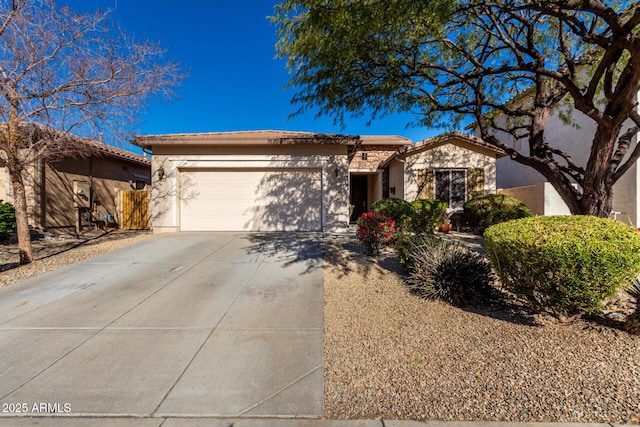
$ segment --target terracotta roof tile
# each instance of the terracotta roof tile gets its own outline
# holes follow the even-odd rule
[[[382,168],[387,165],[396,158],[401,155],[410,155],[413,153],[430,149],[440,145],[448,141],[456,138],[471,144],[485,149],[494,152],[498,158],[508,155],[503,150],[489,143],[478,137],[457,131],[452,131],[416,143],[410,146],[407,146],[400,149],[381,164]]]
[[[134,144],[143,147],[150,147],[154,145],[204,145],[245,144],[249,145],[276,144],[336,144],[359,145],[386,145],[401,146],[410,144],[410,139],[399,136],[372,135],[362,136],[291,131],[265,130],[218,132],[145,135],[135,137]]]

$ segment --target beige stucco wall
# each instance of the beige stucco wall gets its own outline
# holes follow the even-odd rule
[[[9,180],[8,180],[6,167],[2,166],[0,166],[0,199],[4,202],[8,202],[7,194],[9,193],[9,189],[7,187],[9,184]]]
[[[496,189],[495,159],[491,154],[480,151],[476,151],[462,146],[451,143],[447,143],[415,154],[406,155],[404,166],[404,200],[413,201],[417,199],[419,195],[418,184],[418,177],[419,171],[430,168],[443,169],[458,169],[481,168],[484,170],[484,189],[485,193],[494,193]]]
[[[23,171],[23,182],[25,189],[25,193],[27,200],[27,212],[29,224],[33,226],[39,226],[41,218],[40,189],[38,184],[41,179],[41,174],[42,168],[36,164],[29,164]],[[14,204],[10,179],[7,167],[0,167],[0,199],[9,203]]]
[[[521,201],[536,215],[569,215],[570,211],[558,193],[549,182],[542,182],[529,186],[517,187],[505,189],[498,189],[498,193],[513,197]]]
[[[395,187],[395,193],[390,192],[389,196],[392,198],[398,198],[403,199],[405,194],[404,187],[404,180],[405,176],[404,169],[404,161],[394,160],[389,165],[389,185],[390,189]]]
[[[639,165],[636,163],[633,167],[628,170],[618,181],[613,187],[613,211],[616,213],[612,217],[636,227],[640,227],[639,209],[638,205],[640,201],[638,199],[640,195],[639,178]]]
[[[367,210],[370,210],[373,203],[383,198],[383,189],[382,170],[380,170],[375,173],[367,175],[367,188],[368,192],[367,197]]]
[[[289,167],[304,168],[321,168],[323,193],[322,210],[322,225],[324,231],[344,231],[348,225],[349,201],[349,182],[347,146],[338,144],[316,145],[286,145],[226,146],[153,146],[151,221],[155,233],[179,231],[180,217],[180,200],[197,195],[198,188],[190,188],[189,182],[179,182],[179,169],[184,168],[285,168]],[[160,179],[158,171],[161,167],[164,172],[164,178]],[[283,204],[293,202],[290,200],[283,200]],[[304,193],[304,187],[297,190]]]

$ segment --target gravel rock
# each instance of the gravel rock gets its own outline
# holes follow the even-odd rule
[[[472,420],[530,422],[638,423],[640,419],[640,338],[591,320],[580,320],[567,324],[559,324],[534,316],[515,302],[500,303],[493,306],[461,309],[439,301],[428,301],[411,294],[403,284],[401,270],[391,249],[376,258],[364,257],[355,238],[328,238],[325,243],[325,330],[324,345],[326,418],[350,419]]]
[[[117,230],[108,232],[97,230],[90,230],[80,235],[58,234],[47,234],[32,242],[35,260],[27,265],[19,266],[19,254],[17,244],[0,244],[0,287],[12,284],[95,256],[139,242],[152,236],[149,231],[139,231]]]

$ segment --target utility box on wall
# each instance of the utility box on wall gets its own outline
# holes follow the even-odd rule
[[[90,191],[90,185],[88,181],[81,181],[73,180],[73,192],[74,208],[91,208]]]

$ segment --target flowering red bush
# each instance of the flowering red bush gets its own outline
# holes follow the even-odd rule
[[[396,225],[392,218],[383,213],[366,212],[359,217],[357,221],[358,226],[356,235],[362,243],[365,254],[370,255],[378,255],[383,244],[391,240],[396,229]]]

